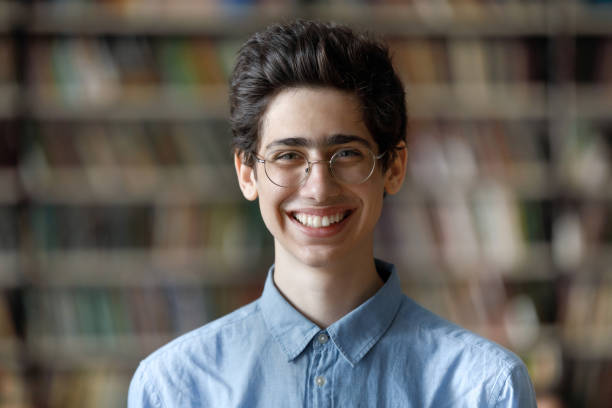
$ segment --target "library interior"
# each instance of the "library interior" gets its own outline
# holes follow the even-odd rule
[[[405,293],[427,308],[514,351],[526,362],[541,407],[612,407],[612,0],[243,0],[0,0],[0,407],[124,407],[130,378],[141,359],[168,341],[258,298],[273,257],[272,239],[262,223],[257,205],[241,198],[230,152],[228,78],[237,50],[250,34],[274,22],[302,17],[343,23],[380,34],[387,42],[406,89],[411,138],[408,173],[402,192],[385,198],[385,209],[376,231],[375,255],[396,264]]]

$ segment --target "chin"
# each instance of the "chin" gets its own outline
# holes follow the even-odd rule
[[[302,247],[296,251],[292,251],[293,255],[299,262],[312,268],[319,268],[328,267],[341,261],[347,257],[346,251],[341,248]]]

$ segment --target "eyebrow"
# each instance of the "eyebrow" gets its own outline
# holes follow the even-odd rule
[[[312,139],[308,139],[303,137],[293,137],[276,140],[267,145],[266,150],[276,146],[305,147],[309,148],[321,145],[327,147],[345,144],[353,142],[359,143],[371,149],[372,147],[369,141],[362,137],[354,135],[340,134],[334,134],[325,139],[324,143],[315,143]]]

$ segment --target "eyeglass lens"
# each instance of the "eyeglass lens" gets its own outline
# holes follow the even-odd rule
[[[278,155],[273,155],[267,158],[264,163],[266,174],[273,183],[280,186],[287,187],[296,186],[302,183],[307,177],[315,164],[328,165],[333,176],[338,180],[344,183],[351,184],[359,184],[366,181],[372,173],[377,159],[369,149],[350,148],[337,151],[328,162],[327,160],[314,161],[309,164],[307,159],[303,154],[296,152],[285,153]]]

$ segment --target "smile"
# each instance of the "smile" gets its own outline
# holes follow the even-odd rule
[[[321,216],[312,214],[300,213],[293,213],[292,217],[296,220],[303,225],[313,228],[320,228],[327,227],[333,224],[338,223],[344,219],[350,212],[346,211],[344,212],[340,212],[327,216]]]

